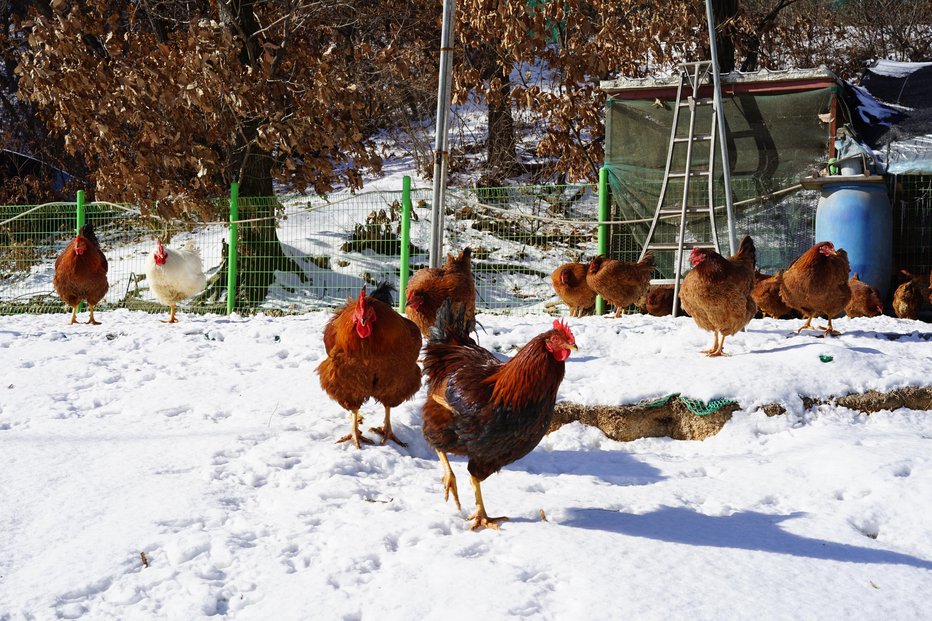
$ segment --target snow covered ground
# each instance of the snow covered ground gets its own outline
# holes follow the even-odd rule
[[[181,316],[182,323],[169,326],[142,312],[100,313],[101,327],[68,326],[66,315],[5,317],[0,339],[0,619],[198,619],[214,615],[235,619],[928,619],[932,572],[932,412],[903,410],[865,415],[832,405],[803,410],[799,395],[824,396],[906,385],[928,385],[932,370],[929,324],[886,318],[837,321],[845,336],[830,340],[791,333],[799,322],[754,320],[749,330],[726,341],[727,359],[707,359],[697,352],[712,340],[689,319],[640,317],[570,319],[581,350],[570,358],[559,398],[581,403],[632,403],[677,391],[695,398],[729,397],[744,405],[718,435],[697,443],[658,438],[620,444],[578,423],[547,436],[534,452],[488,479],[483,494],[491,514],[512,516],[500,531],[470,532],[465,518],[473,507],[464,460],[454,459],[464,512],[443,501],[438,460],[419,432],[423,392],[394,411],[395,430],[409,448],[334,444],[347,430],[350,418],[320,390],[314,369],[324,356],[321,334],[327,313],[285,317]],[[481,316],[480,343],[507,355],[550,324],[551,318]],[[754,404],[786,403],[788,414],[767,418]],[[381,406],[364,406],[367,425],[381,422]]]

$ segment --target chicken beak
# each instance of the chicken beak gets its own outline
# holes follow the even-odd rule
[[[569,345],[568,343],[568,348],[573,351],[578,351],[578,348],[576,344],[574,343],[570,343]]]

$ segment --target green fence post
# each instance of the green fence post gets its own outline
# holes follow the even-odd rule
[[[232,182],[230,192],[230,223],[228,253],[227,314],[232,314],[234,309],[237,286],[238,248],[238,182]]]
[[[85,225],[86,219],[85,196],[84,190],[78,190],[76,194],[76,234],[79,233],[81,228]],[[82,300],[78,305],[78,312],[83,312],[85,308],[85,304]]]
[[[598,251],[599,255],[608,256],[609,234],[609,227],[606,223],[609,219],[608,181],[608,169],[604,165],[599,172],[598,192],[599,202]],[[600,294],[596,299],[596,315],[602,315],[605,311],[605,302]]]
[[[78,190],[76,197],[76,235],[84,225],[86,220],[85,199],[85,194],[84,190]]]
[[[399,295],[398,311],[403,314],[406,304],[406,288],[409,276],[410,234],[410,223],[412,207],[411,194],[411,179],[408,175],[403,177],[402,202],[401,245],[400,272]]]

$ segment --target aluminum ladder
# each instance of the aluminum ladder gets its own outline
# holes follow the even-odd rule
[[[716,91],[720,88],[718,82],[712,79],[713,62],[709,61],[683,63],[680,66],[680,78],[673,112],[671,132],[662,184],[656,208],[639,260],[649,251],[658,252],[675,252],[674,265],[674,278],[652,279],[651,284],[674,284],[673,313],[675,317],[679,306],[679,292],[683,271],[683,253],[694,248],[710,248],[721,253],[715,221],[713,193],[716,140],[721,138],[715,101],[721,101],[720,97],[700,97],[699,92],[703,82],[708,78]],[[685,242],[685,234],[688,215],[706,213],[711,229],[711,239],[706,241]],[[707,186],[707,200],[705,205],[689,205],[690,180],[705,177]],[[676,242],[662,243],[654,240],[660,221],[674,219]],[[696,134],[696,120],[699,108],[712,106],[711,127],[708,133]],[[670,179],[683,179],[682,197],[678,206],[666,205]],[[696,170],[693,161],[694,146],[698,147],[699,143],[708,143],[708,169]],[[685,168],[673,172],[672,167],[678,146],[685,146]],[[680,111],[685,109],[689,111],[688,134],[684,136],[678,135]]]

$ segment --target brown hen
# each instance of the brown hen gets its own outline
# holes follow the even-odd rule
[[[570,308],[570,317],[579,317],[592,314],[594,310],[596,294],[587,283],[586,278],[588,265],[584,263],[567,263],[557,268],[552,274],[552,282],[554,290],[561,299]]]
[[[811,320],[817,316],[825,316],[828,320],[828,325],[817,329],[824,330],[826,335],[836,335],[841,334],[832,327],[832,319],[844,310],[850,298],[851,294],[848,282],[850,269],[847,254],[842,248],[836,251],[832,242],[824,241],[817,243],[795,260],[784,272],[780,288],[780,294],[783,301],[802,315],[807,321],[796,332],[811,328]]]
[[[690,261],[693,267],[684,277],[680,291],[680,300],[684,309],[691,315],[701,329],[714,332],[713,346],[704,352],[711,356],[724,355],[723,349],[725,337],[736,333],[746,326],[757,310],[756,305],[751,296],[755,279],[755,246],[750,236],[746,236],[733,256],[727,259],[713,250],[704,248],[693,248],[690,255]]]
[[[405,313],[417,326],[424,337],[428,337],[430,328],[435,322],[436,314],[444,300],[451,298],[455,311],[465,307],[466,317],[471,320],[475,315],[475,286],[471,269],[471,248],[465,247],[456,258],[448,253],[444,268],[423,268],[413,275],[406,288],[406,300]]]
[[[848,317],[873,317],[883,313],[883,305],[880,299],[878,290],[874,287],[860,280],[858,272],[851,276],[848,282],[849,288],[851,292],[851,296],[849,301],[845,308],[845,312]]]
[[[70,324],[77,324],[77,309],[82,300],[86,300],[89,307],[89,317],[88,324],[99,325],[94,316],[95,307],[108,291],[109,287],[107,278],[108,262],[100,247],[91,224],[85,224],[76,236],[56,259],[53,285],[59,295],[72,309]]]
[[[413,396],[419,390],[421,374],[417,362],[422,343],[418,328],[413,322],[396,312],[392,306],[391,286],[386,283],[379,286],[367,297],[363,288],[358,299],[337,310],[325,327],[323,336],[327,357],[317,368],[321,386],[329,396],[352,414],[351,433],[337,442],[352,440],[356,447],[371,441],[361,436],[359,425],[362,419],[358,409],[371,397],[384,405],[384,427],[370,429],[382,435],[382,445],[391,440],[405,446],[394,434],[391,427],[390,410]]]
[[[618,318],[623,310],[635,303],[644,295],[648,288],[654,265],[654,258],[652,253],[647,253],[641,261],[635,263],[605,258],[599,255],[590,262],[586,277],[586,281],[590,288],[617,308],[614,317]]]
[[[924,277],[920,276],[915,276],[906,270],[900,272],[910,279],[898,286],[893,295],[892,305],[897,318],[918,319],[920,310],[924,299],[928,293],[924,291]]]
[[[780,295],[780,285],[782,281],[782,270],[773,275],[756,281],[752,294],[752,298],[764,316],[768,316],[779,319],[788,316],[794,310],[784,303]]]

